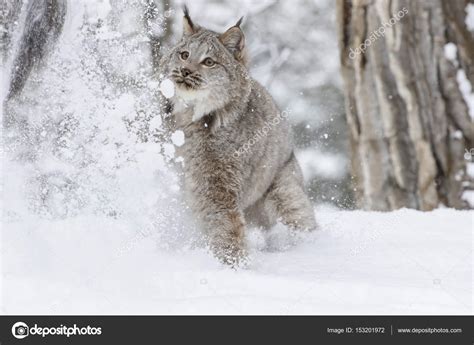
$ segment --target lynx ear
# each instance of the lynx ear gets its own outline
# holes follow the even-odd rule
[[[192,21],[189,15],[189,12],[187,7],[186,4],[183,8],[184,17],[183,18],[183,34],[184,36],[188,36],[193,34],[197,32],[197,27]]]
[[[245,37],[243,32],[239,27],[242,21],[243,17],[236,23],[236,25],[230,28],[225,32],[219,36],[219,39],[224,46],[232,53],[237,60],[241,61],[243,58],[243,54],[245,46]]]

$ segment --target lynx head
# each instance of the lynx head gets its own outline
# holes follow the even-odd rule
[[[250,82],[246,66],[246,54],[244,33],[240,28],[242,18],[233,26],[223,33],[218,33],[204,28],[193,22],[185,6],[183,22],[183,37],[165,58],[163,74],[175,84],[175,95],[172,100],[173,103],[182,102],[194,107],[193,122],[204,116],[222,112],[233,113],[233,103],[242,102],[248,95],[250,91]],[[221,122],[226,120],[220,118]]]

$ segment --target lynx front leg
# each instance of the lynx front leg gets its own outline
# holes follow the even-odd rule
[[[228,169],[224,166],[214,166],[213,170],[208,170],[210,165],[203,164],[198,174],[191,176],[192,184],[190,191],[192,195],[194,213],[200,222],[207,238],[211,249],[216,257],[222,262],[233,266],[238,265],[246,260],[246,253],[244,243],[245,227],[245,223],[243,215],[238,206],[239,185],[236,181],[235,169]]]
[[[276,177],[270,189],[266,198],[266,207],[269,213],[273,213],[276,218],[280,218],[282,222],[291,229],[304,230],[313,230],[317,228],[317,224],[314,217],[314,213],[312,205],[304,191],[302,173],[294,155],[283,169],[279,173]]]
[[[205,222],[208,230],[209,244],[215,256],[223,263],[235,266],[240,264],[246,260],[246,254],[244,242],[245,227],[243,217],[238,210],[226,210],[214,213],[211,211],[206,215],[207,221]]]

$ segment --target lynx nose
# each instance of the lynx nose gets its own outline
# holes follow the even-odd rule
[[[186,77],[192,73],[188,68],[181,68],[181,72],[183,77]]]

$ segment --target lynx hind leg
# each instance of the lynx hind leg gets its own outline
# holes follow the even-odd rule
[[[276,176],[266,198],[266,207],[269,213],[273,213],[275,217],[281,219],[281,222],[293,230],[315,230],[317,226],[312,205],[304,190],[302,173],[294,155],[285,166]]]
[[[250,227],[254,227],[261,228],[264,230],[268,230],[272,228],[276,223],[276,219],[277,217],[273,214],[276,212],[270,212],[266,206],[266,199],[267,195],[266,194],[261,198],[257,202],[246,209],[244,213],[245,215],[245,219],[247,223]]]

